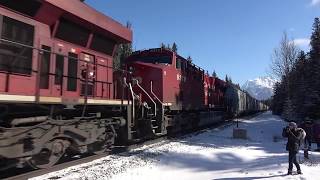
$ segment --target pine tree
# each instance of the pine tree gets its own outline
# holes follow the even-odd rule
[[[292,66],[289,71],[286,72],[282,78],[280,83],[277,83],[274,89],[274,94],[272,102],[272,109],[275,114],[282,115],[285,119],[292,120],[302,121],[305,117],[309,117],[313,119],[319,119],[320,117],[320,49],[320,22],[319,18],[315,18],[310,42],[311,48],[309,53],[307,56],[302,50],[299,54],[297,59]]]
[[[229,78],[227,74],[225,77],[225,82],[228,83],[229,83]]]
[[[320,76],[320,22],[319,18],[315,18],[313,26],[313,31],[311,37],[311,43],[310,41],[311,48],[310,52],[309,75],[307,82],[307,87],[309,91],[306,98],[310,101],[307,104],[308,116],[315,119],[320,118],[320,80],[319,82]]]
[[[166,49],[171,50],[172,50],[170,44],[167,44]]]
[[[271,111],[272,109],[273,114],[277,115],[281,115],[283,112],[284,103],[286,99],[286,96],[284,88],[284,84],[283,82],[279,82],[275,84],[274,89],[274,94],[272,98],[271,107]]]
[[[307,63],[307,59],[306,55],[304,51],[301,51],[298,56],[298,57],[291,74],[291,80],[292,96],[291,98],[292,100],[293,111],[295,116],[294,118],[298,121],[302,121],[306,115],[307,110],[304,105],[306,100],[306,92],[305,94],[306,88],[306,74],[308,73],[306,67],[307,69],[308,64]]]
[[[113,66],[115,70],[117,70],[121,68],[122,64],[123,64],[125,59],[132,54],[132,45],[131,43],[127,43],[125,44],[121,44],[117,46],[114,57],[113,62]],[[127,22],[126,27],[130,29],[131,29],[132,26],[130,22]]]
[[[319,59],[320,53],[320,22],[319,18],[315,18],[313,26],[313,31],[311,37],[310,46],[311,44],[310,57],[312,59]]]
[[[161,43],[160,46],[160,48],[165,49],[166,49],[166,45],[163,43]]]
[[[193,61],[190,55],[189,57],[188,55],[187,60],[188,62],[192,62]]]
[[[178,49],[177,44],[174,42],[171,49],[172,49],[173,52],[177,53]]]
[[[214,72],[213,70],[212,77],[217,77],[217,75],[215,71]]]

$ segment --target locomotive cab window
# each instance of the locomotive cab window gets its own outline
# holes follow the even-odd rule
[[[0,44],[0,71],[6,71],[14,73],[31,75],[32,66],[32,57],[33,49],[29,46],[33,46],[34,36],[34,28],[33,26],[16,20],[5,16],[0,16],[0,20],[2,24],[1,34],[1,38],[5,40],[12,41],[10,42],[2,41]]]

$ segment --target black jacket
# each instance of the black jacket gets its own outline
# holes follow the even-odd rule
[[[287,126],[287,128],[284,128],[282,134],[283,137],[287,137],[288,139],[287,145],[286,146],[286,150],[289,151],[297,152],[299,151],[300,143],[300,142],[302,135],[301,131],[297,130],[298,129],[294,129],[290,130]]]

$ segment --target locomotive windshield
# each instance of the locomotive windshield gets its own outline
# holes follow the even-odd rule
[[[171,56],[142,56],[138,57],[135,61],[137,61],[147,63],[162,64],[172,64],[172,60]]]

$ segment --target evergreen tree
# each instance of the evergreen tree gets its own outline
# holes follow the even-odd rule
[[[320,117],[320,49],[320,22],[319,18],[315,18],[310,43],[311,47],[310,51],[307,56],[302,50],[298,55],[292,66],[287,73],[283,73],[283,76],[280,82],[276,84],[274,90],[274,94],[271,107],[274,114],[282,115],[285,119],[292,120],[301,121],[305,119],[303,118],[309,117],[313,119],[319,119]]]
[[[187,60],[188,62],[192,62],[193,61],[190,55],[189,57],[188,55]]]
[[[315,18],[313,26],[313,31],[311,37],[310,46],[311,44],[310,57],[312,59],[319,59],[320,53],[320,22],[319,18]]]
[[[306,55],[304,51],[301,51],[298,56],[296,64],[295,64],[291,74],[291,84],[290,88],[292,88],[292,93],[291,95],[294,118],[298,121],[302,121],[306,115],[307,109],[305,108],[306,96],[305,92],[306,90],[306,74],[308,73],[307,68],[308,67]]]
[[[284,88],[284,84],[283,82],[279,82],[275,84],[274,89],[274,94],[272,98],[271,109],[273,113],[273,114],[277,115],[281,115],[283,112],[284,103],[286,99],[286,96]]]
[[[171,50],[172,50],[170,44],[167,44],[166,49]]]
[[[176,43],[174,42],[171,49],[172,49],[173,52],[177,53],[178,48]]]
[[[313,26],[313,32],[312,32],[310,45],[311,45],[310,55],[309,72],[309,76],[307,80],[307,87],[309,91],[306,98],[306,99],[310,100],[307,103],[308,116],[315,119],[320,118],[320,80],[319,82],[320,76],[320,22],[319,18],[315,18]]]
[[[117,70],[121,68],[122,64],[123,64],[125,59],[132,54],[132,45],[131,43],[127,43],[125,44],[121,44],[116,47],[116,49],[113,61],[113,66],[115,70]],[[130,22],[127,22],[126,27],[130,29],[131,29],[132,26]]]
[[[233,84],[231,77],[229,77],[229,83],[232,84]]]
[[[166,47],[167,46],[163,43],[161,43],[160,46],[160,48],[165,49]]]
[[[212,77],[217,77],[217,75],[215,71],[214,72],[213,70]]]

